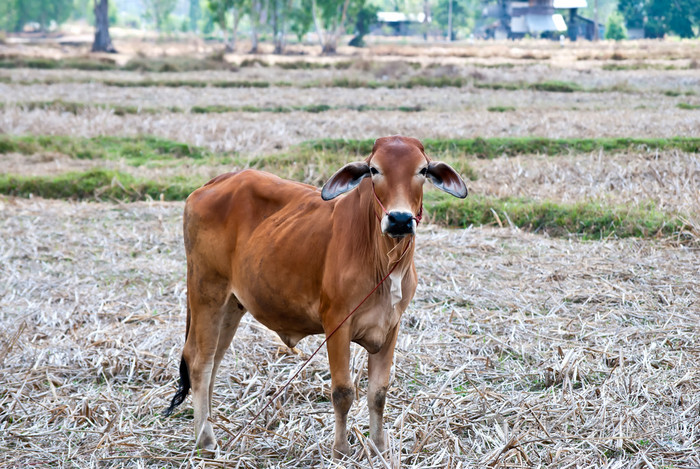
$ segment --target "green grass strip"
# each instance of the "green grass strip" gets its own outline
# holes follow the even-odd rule
[[[533,137],[513,137],[507,138],[444,139],[427,139],[423,141],[427,152],[438,157],[457,158],[468,155],[484,158],[530,154],[546,154],[552,156],[577,152],[590,152],[602,150],[608,152],[632,150],[642,151],[675,149],[691,153],[700,153],[700,137],[646,138],[553,139]],[[104,136],[89,138],[61,136],[20,136],[0,135],[0,153],[13,153],[32,154],[44,151],[53,151],[81,159],[126,159],[128,163],[137,165],[149,160],[162,160],[182,158],[202,159],[218,155],[204,148],[151,136],[117,137]],[[248,161],[261,163],[268,162],[274,165],[284,165],[287,160],[292,164],[323,161],[331,165],[343,164],[353,158],[363,158],[370,154],[374,143],[371,139],[358,140],[348,139],[322,139],[303,142],[282,153],[262,156]]]
[[[177,165],[178,160],[194,162],[224,162],[232,167],[257,167],[296,180],[304,180],[308,165],[314,165],[316,175],[313,182],[319,184],[341,165],[350,160],[364,158],[371,150],[373,140],[329,140],[306,142],[283,153],[243,159],[234,155],[220,154],[198,147],[153,137],[105,137],[83,138],[56,136],[27,136],[21,137],[0,135],[0,153],[12,152],[30,154],[45,151],[59,152],[75,158],[90,159],[125,160],[134,167],[154,161]],[[435,222],[450,226],[496,224],[556,235],[577,234],[588,238],[667,235],[678,232],[684,227],[679,217],[656,210],[653,206],[638,208],[604,206],[594,203],[565,204],[527,199],[501,199],[473,196],[460,200],[430,190],[426,195],[426,211]],[[0,193],[22,196],[32,194],[48,198],[68,198],[110,200],[142,200],[148,197],[155,199],[182,200],[203,182],[186,174],[161,181],[147,180],[116,171],[96,169],[90,171],[49,176],[0,176]],[[485,157],[493,157],[503,154],[558,152],[604,148],[610,151],[639,147],[664,149],[675,148],[700,153],[700,139],[681,138],[669,139],[634,139],[556,140],[531,138],[522,139],[425,140],[428,152],[446,160],[468,178],[476,178],[463,154],[475,153]]]
[[[374,141],[333,139],[307,141],[278,153],[251,158],[228,153],[213,152],[205,148],[150,136],[118,137],[98,137],[88,138],[61,136],[16,136],[0,135],[0,153],[34,154],[41,152],[55,152],[79,159],[95,159],[120,160],[131,166],[172,166],[186,160],[191,164],[223,164],[239,167],[252,167],[272,172],[286,178],[315,183],[330,176],[338,168],[349,161],[362,159],[370,154]],[[667,139],[556,139],[534,138],[449,139],[425,139],[424,143],[427,153],[437,159],[443,160],[469,179],[476,180],[478,176],[471,166],[468,156],[486,158],[533,154],[544,154],[553,156],[578,152],[590,152],[602,150],[609,152],[630,150],[645,151],[674,149],[696,153],[700,152],[700,138],[678,137]],[[309,180],[307,171],[310,166],[314,166],[313,179]]]
[[[130,165],[138,166],[152,160],[168,160],[180,158],[202,159],[212,154],[204,148],[150,136],[119,137],[103,136],[88,138],[61,136],[16,136],[0,135],[0,154],[8,153],[32,154],[48,151],[60,153],[79,159],[101,159],[116,160],[125,159]]]
[[[488,197],[473,196],[460,200],[435,191],[428,191],[425,196],[426,213],[432,222],[447,226],[460,227],[488,225],[513,226],[533,232],[545,232],[553,236],[579,235],[587,239],[598,239],[612,236],[621,237],[646,237],[662,235],[669,236],[683,230],[684,224],[679,218],[659,211],[651,207],[644,208],[612,207],[591,203],[565,204],[527,199],[500,199]],[[172,179],[164,182],[139,179],[125,173],[101,169],[94,169],[89,171],[62,174],[57,176],[24,176],[0,175],[0,193],[26,197],[33,195],[47,198],[134,201],[147,199],[184,200],[199,184],[180,178]]]
[[[183,79],[159,80],[146,79],[144,80],[102,80],[101,82],[107,86],[122,87],[184,87],[203,88],[208,86],[222,88],[266,88],[271,86],[271,82],[242,80],[230,81],[226,80],[220,81],[182,80]],[[274,83],[275,86],[288,86],[285,82]]]
[[[87,78],[73,78],[67,77],[24,80],[12,80],[8,77],[0,77],[1,82],[23,85],[70,83],[78,84],[87,83],[101,83],[107,86],[122,87],[186,87],[201,88],[208,87],[231,88],[262,88],[273,87],[323,88],[334,87],[355,89],[360,88],[376,89],[381,88],[392,89],[422,87],[434,88],[455,87],[465,87],[471,84],[478,89],[507,90],[530,90],[550,92],[575,92],[604,93],[608,92],[631,93],[647,92],[624,84],[618,84],[608,87],[600,87],[586,88],[574,82],[552,80],[532,83],[524,82],[480,82],[458,76],[445,76],[435,77],[415,76],[402,80],[370,80],[358,78],[342,77],[326,81],[315,80],[303,82],[277,81],[225,80],[213,81],[182,79],[157,79],[149,78],[137,80]],[[693,96],[697,94],[695,90],[656,90],[656,92],[671,96]],[[0,68],[4,67],[0,59]]]
[[[120,69],[114,62],[104,60],[85,58],[69,58],[59,60],[55,59],[35,57],[13,57],[11,58],[0,58],[0,68],[10,69],[13,68],[54,69],[74,69],[99,71]]]
[[[62,199],[86,199],[132,201],[142,200],[149,196],[154,199],[158,199],[162,196],[164,200],[184,200],[197,186],[192,184],[188,184],[175,180],[164,183],[136,179],[132,176],[121,172],[101,169],[93,169],[85,172],[74,172],[53,176],[30,176],[0,175],[0,192],[6,194],[27,197],[31,194],[45,198]]]
[[[333,106],[326,104],[317,104],[301,106],[277,106],[273,107],[241,106],[216,105],[196,105],[189,108],[190,113],[200,114],[238,112],[263,113],[288,113],[298,111],[302,112],[317,113],[335,110],[348,110],[361,112],[370,111],[385,111],[418,112],[425,110],[422,106],[377,106],[361,105]],[[134,106],[130,105],[119,105],[107,103],[88,103],[65,101],[59,99],[51,101],[32,101],[8,103],[0,101],[0,111],[10,106],[17,106],[29,111],[37,109],[58,111],[71,113],[75,115],[93,109],[110,110],[116,115],[158,114],[163,112],[184,113],[185,109],[175,106],[159,108]]]
[[[120,105],[104,103],[86,103],[65,101],[59,99],[50,101],[33,101],[8,103],[6,102],[0,103],[0,110],[3,110],[10,106],[16,106],[28,111],[37,109],[48,110],[55,110],[61,112],[67,112],[76,115],[92,109],[110,110],[116,115],[122,116],[126,115],[145,114],[157,114],[161,112],[184,112],[183,109],[177,107],[157,108],[153,108],[125,105]]]
[[[305,70],[328,69],[345,70],[355,67],[364,70],[369,68],[384,67],[384,63],[361,59],[343,60],[331,62],[320,62],[300,60],[289,62],[279,62],[273,63],[257,58],[246,58],[238,64],[226,62],[224,58],[225,53],[221,50],[206,57],[184,55],[163,57],[135,57],[122,66],[107,58],[89,57],[89,56],[58,59],[35,57],[7,56],[0,56],[0,68],[70,69],[91,70],[118,70],[160,73],[213,70],[234,70],[246,67],[274,67],[286,70],[296,69]],[[498,63],[496,64],[471,64],[475,67],[494,68],[512,68],[516,65],[512,63]],[[420,63],[409,61],[402,62],[416,70],[423,68]],[[440,68],[441,64],[431,64],[424,68]],[[522,64],[527,67],[532,64]]]
[[[387,106],[352,105],[344,106],[333,106],[326,104],[313,104],[315,105],[295,106],[282,106],[268,107],[246,106],[211,105],[201,106],[193,106],[189,111],[193,113],[220,113],[235,112],[268,113],[279,113],[302,112],[317,113],[335,110],[346,110],[362,112],[369,111],[389,111],[412,112],[419,112],[425,110],[420,105],[414,106],[399,106],[395,107]]]
[[[434,88],[455,87],[460,87],[468,85],[470,81],[462,77],[452,77],[448,76],[432,77],[414,76],[402,81],[372,81],[343,77],[334,79],[326,86],[346,88],[387,88],[391,89],[398,88],[412,88],[421,86]],[[324,86],[321,84],[316,84],[316,86]]]
[[[583,91],[582,87],[576,83],[563,81],[545,81],[543,82],[528,84],[528,88],[540,91],[557,92],[568,92]]]
[[[80,57],[61,59],[23,57],[8,57],[0,58],[0,68],[68,69],[91,70],[118,70],[160,73],[215,70],[234,70],[239,67],[246,67],[257,66],[268,67],[272,64],[257,58],[245,59],[238,65],[226,62],[223,58],[223,53],[206,57],[200,58],[192,56],[152,57],[135,57],[123,66],[119,66],[111,60],[88,57]],[[349,61],[337,62],[333,64],[298,61],[287,63],[279,63],[274,66],[283,69],[346,69],[352,66],[354,62]]]
[[[515,107],[511,106],[490,106],[492,107],[487,107],[488,112],[501,112],[515,111]]]
[[[457,227],[478,226],[491,224],[501,226],[514,226],[531,232],[545,232],[553,236],[580,235],[587,239],[599,239],[612,236],[621,237],[647,237],[661,235],[669,236],[682,230],[685,225],[679,217],[658,211],[654,207],[634,208],[623,206],[606,206],[598,203],[586,202],[568,204],[534,200],[509,198],[503,199],[479,196],[470,196],[463,200],[458,200],[440,193],[427,192],[425,206],[432,222]]]
[[[568,93],[575,92],[598,93],[614,92],[625,93],[637,93],[644,91],[625,84],[618,84],[607,87],[598,87],[586,88],[576,83],[565,81],[552,80],[532,83],[522,82],[474,82],[474,87],[480,89],[505,90],[509,91],[526,90],[530,90],[550,92],[561,92]],[[684,95],[689,96],[697,95],[694,90],[679,91],[677,90],[656,90],[656,92],[672,97]]]
[[[690,66],[685,67],[681,67],[674,65],[670,65],[658,64],[643,62],[638,62],[636,63],[629,64],[607,63],[602,65],[601,69],[608,71],[618,71],[641,70],[653,69],[656,70],[679,70],[690,69]]]
[[[190,80],[155,80],[151,79],[139,80],[100,80],[104,85],[118,87],[190,87],[201,88],[209,86],[223,88],[266,88],[271,86],[284,87],[296,86],[302,88],[335,87],[352,89],[361,88],[368,88],[372,89],[383,88],[395,89],[400,88],[412,88],[420,86],[436,88],[451,87],[460,87],[468,85],[469,80],[459,77],[438,77],[434,78],[424,77],[414,77],[401,81],[375,81],[343,77],[334,79],[328,82],[312,81],[295,84],[284,81],[275,82],[240,80],[232,81],[228,80],[214,81]]]
[[[426,139],[422,141],[428,154],[465,154],[485,158],[493,158],[505,155],[510,156],[525,154],[537,154],[558,155],[579,152],[585,153],[602,150],[608,152],[631,150],[666,150],[675,149],[692,153],[700,153],[700,137],[644,138],[604,138],[582,139],[554,139],[535,137],[499,137],[493,138],[458,139]],[[300,146],[309,150],[341,152],[360,155],[368,155],[371,151],[375,140],[331,139],[322,139],[303,142]]]
[[[477,88],[499,90],[514,90],[533,89],[538,91],[559,92],[564,92],[587,91],[587,90],[577,84],[572,82],[551,80],[551,81],[538,82],[534,83],[514,82],[497,82],[493,83],[475,82],[474,85]]]
[[[670,97],[687,96],[693,96],[697,93],[693,90],[680,91],[678,90],[665,90],[663,94]]]
[[[222,57],[214,57],[200,58],[184,56],[153,58],[138,57],[131,60],[126,64],[121,66],[110,60],[91,57],[76,57],[61,59],[56,59],[36,57],[10,57],[0,58],[0,68],[10,69],[15,68],[54,69],[73,69],[94,71],[117,70],[161,73],[212,70],[227,70],[236,69],[235,65],[223,61]]]

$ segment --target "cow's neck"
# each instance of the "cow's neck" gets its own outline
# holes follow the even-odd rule
[[[410,264],[413,257],[414,243],[411,237],[397,239],[381,234],[381,210],[374,197],[370,181],[367,179],[362,182],[358,188],[347,196],[342,202],[348,204],[350,216],[348,229],[353,233],[353,251],[354,255],[366,256],[368,265],[374,265],[379,267],[377,274],[384,275],[395,263],[399,262],[395,270],[402,273]]]

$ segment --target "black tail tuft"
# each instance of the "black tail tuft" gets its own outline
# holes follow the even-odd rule
[[[170,416],[175,408],[183,402],[187,396],[191,386],[187,363],[183,356],[180,365],[180,379],[178,389],[169,406],[164,412],[164,416]]]

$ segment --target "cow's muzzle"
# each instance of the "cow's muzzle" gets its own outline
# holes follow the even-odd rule
[[[394,238],[401,238],[410,235],[414,235],[416,226],[415,219],[412,213],[408,212],[393,211],[388,213],[387,213],[382,221],[382,231],[387,235]]]

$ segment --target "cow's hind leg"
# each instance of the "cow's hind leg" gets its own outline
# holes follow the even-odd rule
[[[381,453],[386,449],[386,445],[383,428],[383,415],[385,404],[386,395],[389,383],[391,369],[398,330],[398,324],[391,332],[386,342],[380,351],[374,354],[370,354],[368,358],[368,389],[367,398],[370,417],[370,437],[377,447]]]
[[[225,306],[225,313],[219,333],[210,382],[209,389],[209,410],[211,414],[211,405],[215,381],[219,366],[225,354],[229,347],[238,327],[240,321],[246,310],[234,295],[230,294]]]
[[[216,440],[209,420],[211,409],[211,396],[216,369],[231,341],[243,313],[242,308],[238,308],[238,302],[229,294],[227,282],[222,278],[203,278],[194,276],[188,276],[188,302],[192,315],[183,355],[184,359],[188,365],[193,397],[195,435],[198,447],[209,452],[216,449]]]

